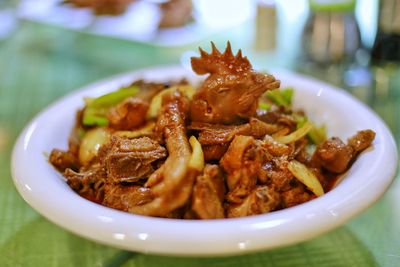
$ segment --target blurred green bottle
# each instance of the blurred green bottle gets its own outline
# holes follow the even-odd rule
[[[337,64],[341,63],[354,61],[357,52],[361,46],[361,40],[359,27],[355,15],[355,10],[356,0],[309,0],[309,16],[305,26],[302,41],[302,46],[305,59],[308,61],[323,65]]]

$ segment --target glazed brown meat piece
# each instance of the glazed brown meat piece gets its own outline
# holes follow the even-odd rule
[[[223,125],[219,124],[199,123],[192,123],[189,127],[189,129],[199,131],[199,136],[198,141],[203,145],[216,145],[231,142],[236,135],[241,135],[252,136],[256,138],[260,138],[265,136],[266,134],[270,134],[274,133],[278,130],[277,126],[265,123],[255,118],[250,118],[249,122],[244,124],[238,125]]]
[[[350,146],[345,144],[342,140],[336,137],[332,137],[324,142],[318,146],[313,156],[313,162],[321,166],[327,170],[333,173],[341,173],[346,170],[348,165],[352,159],[355,153],[354,149]]]
[[[290,184],[294,178],[292,173],[288,170],[287,165],[288,165],[288,161],[286,157],[281,157],[283,158],[274,158],[272,161],[272,167],[269,171],[268,175],[269,179],[268,183],[274,185],[274,187],[277,191],[281,192],[287,190],[291,188]]]
[[[350,164],[353,159],[360,153],[371,145],[375,137],[375,133],[371,130],[364,130],[356,132],[356,134],[348,139],[348,144],[344,144],[343,141],[336,137],[333,137],[327,140],[323,143],[318,146],[312,158],[312,164],[315,166],[321,166],[327,170],[333,173],[342,173],[346,171]]]
[[[225,199],[230,203],[236,203],[234,204],[242,203],[245,199],[255,187],[257,183],[258,175],[262,166],[268,159],[268,154],[266,154],[263,148],[259,146],[253,137],[237,135],[230,145],[227,151],[219,163],[227,174],[226,181],[228,189],[228,192]]]
[[[252,136],[256,138],[260,138],[268,134],[272,134],[278,130],[278,126],[265,123],[255,118],[250,118],[249,122],[244,124],[238,125],[227,125],[203,123],[196,122],[191,124],[188,128],[197,132],[198,130],[198,140],[202,144],[205,160],[220,160],[226,151],[230,143],[236,135],[241,135]]]
[[[63,175],[66,179],[69,186],[80,195],[85,198],[97,203],[101,203],[103,199],[104,195],[104,184],[105,186],[107,176],[104,168],[100,163],[96,163],[91,165],[89,169],[83,169],[78,172],[76,172],[70,169],[66,169]]]
[[[246,161],[246,152],[253,144],[254,138],[250,136],[237,135],[233,140],[228,149],[228,150],[222,158],[220,162],[221,166],[227,174],[226,181],[228,188],[228,193],[226,197],[227,201],[233,203],[241,203],[247,196],[256,184],[257,180],[257,169],[252,166],[252,162]]]
[[[256,186],[250,193],[241,203],[235,204],[230,204],[227,209],[227,217],[230,218],[237,217],[241,217],[260,214],[267,213],[271,211],[275,210],[279,207],[280,203],[280,197],[279,193],[275,191],[273,187],[265,186]]]
[[[253,137],[245,136],[236,136],[232,143],[230,145],[227,151],[221,160],[220,163],[221,166],[228,175],[233,173],[239,170],[241,170],[245,163],[245,154],[246,150],[250,148],[253,145],[254,139]],[[227,178],[227,184],[229,191],[235,188],[239,182],[240,176],[234,177],[232,175],[231,179]]]
[[[218,165],[206,165],[204,169],[203,174],[197,176],[195,184],[193,188],[192,203],[192,209],[198,219],[211,219],[224,218],[225,214],[223,206],[223,202],[225,194],[225,190],[224,179],[223,175]]]
[[[129,182],[134,182],[147,177],[154,172],[154,169],[152,163],[167,156],[166,149],[153,140],[148,137],[143,137],[134,139],[122,138],[117,136],[113,136],[110,143],[101,149],[99,156],[104,163],[107,171],[108,182],[112,183]]]
[[[185,115],[188,110],[188,99],[177,91],[163,97],[162,110],[158,119],[156,129],[160,131],[165,139],[167,148],[169,155],[163,166],[155,172],[157,175],[149,181],[154,181],[149,188],[154,196],[152,201],[143,205],[134,206],[130,208],[129,212],[145,215],[163,217],[169,214],[173,211],[185,205],[189,199],[192,191],[194,180],[198,173],[191,170],[188,165],[191,155],[191,149],[186,134],[185,119]],[[148,182],[146,186],[150,186]]]
[[[227,202],[231,204],[234,203],[242,203],[246,197],[250,194],[251,190],[256,186],[257,182],[257,168],[251,168],[252,166],[251,166],[237,170],[232,173],[228,174],[226,179],[228,184],[234,184],[234,187],[228,187],[229,190],[225,197]]]
[[[241,49],[234,57],[229,42],[224,53],[220,53],[212,42],[212,52],[209,54],[200,48],[200,52],[201,56],[197,58],[193,57],[191,60],[193,71],[201,75],[206,74],[210,74],[197,91],[194,96],[191,105],[191,119],[195,122],[200,122],[226,124],[230,124],[240,122],[245,119],[255,116],[258,104],[258,99],[265,91],[273,89],[279,88],[280,83],[271,75],[255,72],[247,58],[242,56]]]
[[[283,208],[287,208],[295,206],[311,200],[312,199],[316,196],[310,193],[305,190],[303,185],[299,184],[296,186],[282,193],[282,202]]]
[[[259,141],[260,146],[264,149],[265,153],[269,154],[269,158],[264,162],[260,169],[258,173],[258,184],[264,184],[273,185],[274,189],[279,192],[287,190],[291,188],[290,184],[294,178],[292,173],[287,168],[289,162],[288,159],[293,157],[292,152],[294,151],[288,146],[274,141],[271,137],[267,136],[262,140],[264,141]]]
[[[211,145],[202,145],[202,148],[204,156],[205,161],[219,161],[225,153],[227,150],[229,146],[229,143],[221,143],[223,144]]]
[[[243,134],[251,130],[249,124],[233,125],[225,125],[205,123],[200,123],[196,122],[191,124],[188,128],[191,130],[199,131],[198,136],[199,134],[198,141],[203,145],[219,145],[223,143],[227,143],[231,142],[236,135]]]
[[[138,127],[142,125],[146,122],[146,114],[149,107],[149,104],[145,101],[139,98],[135,97],[129,97],[123,101],[116,106],[111,108],[108,113],[107,116],[111,127],[118,130],[131,130]]]
[[[131,207],[145,204],[153,200],[154,197],[151,193],[149,188],[144,187],[136,185],[108,184],[104,186],[104,199],[102,204],[109,207],[124,211],[129,211]]]
[[[371,130],[367,129],[369,130],[365,130],[359,131],[353,136],[348,140],[348,145],[350,145],[354,150],[357,153],[361,152],[370,146],[375,137],[375,132]]]
[[[59,149],[53,149],[49,157],[49,161],[58,171],[63,172],[68,168],[73,170],[78,171],[79,167],[79,163],[76,158],[72,153],[63,151]]]
[[[284,144],[280,143],[276,141],[270,136],[269,137],[268,135],[264,137],[263,142],[263,147],[267,148],[266,149],[272,156],[279,157],[286,155],[288,156],[291,152],[291,148],[288,146]]]

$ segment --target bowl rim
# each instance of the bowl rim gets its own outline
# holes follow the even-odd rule
[[[44,163],[50,165],[44,157],[38,159],[38,152],[41,156],[44,151],[37,151],[41,147],[35,143],[44,142],[41,138],[46,131],[40,128],[49,116],[53,119],[58,108],[86,94],[100,94],[117,88],[135,79],[156,73],[164,77],[174,76],[175,77],[193,75],[189,71],[177,66],[162,66],[123,73],[94,83],[72,92],[47,107],[32,119],[21,133],[16,142],[12,154],[11,167],[12,177],[17,190],[27,203],[45,217],[57,225],[85,238],[104,244],[127,250],[156,254],[188,256],[205,256],[230,255],[279,247],[304,241],[340,226],[372,205],[385,193],[392,181],[397,170],[397,148],[393,137],[386,125],[371,109],[343,90],[315,79],[283,70],[272,71],[278,78],[297,81],[311,90],[322,88],[326,94],[351,106],[345,106],[358,110],[363,118],[369,120],[377,133],[377,145],[370,153],[374,153],[380,157],[373,162],[367,162],[368,172],[362,174],[369,179],[363,185],[347,183],[347,187],[338,187],[327,194],[309,202],[290,208],[261,215],[239,218],[200,221],[156,218],[130,214],[102,206],[86,200],[71,190],[62,179],[54,179],[55,174],[61,177],[52,167],[41,167]],[[41,187],[36,177],[41,175],[48,184]],[[349,177],[355,177],[361,173],[349,173]],[[53,171],[53,178],[49,177]]]

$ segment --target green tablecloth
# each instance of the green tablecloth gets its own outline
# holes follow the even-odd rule
[[[241,256],[214,258],[185,258],[156,256],[131,253],[94,243],[76,236],[50,223],[26,204],[18,194],[11,180],[10,167],[10,155],[13,144],[25,124],[38,112],[50,103],[68,92],[88,83],[121,72],[158,64],[178,63],[181,53],[187,49],[194,49],[199,44],[183,48],[161,48],[114,39],[91,36],[25,22],[21,24],[17,31],[6,40],[0,41],[0,266],[165,266],[298,266],[400,266],[400,185],[397,179],[382,199],[364,213],[338,229],[309,241],[283,248]],[[398,131],[400,123],[399,109],[400,99],[397,92],[394,97],[386,97],[381,101],[375,102],[374,106],[389,123],[399,141],[400,135]]]

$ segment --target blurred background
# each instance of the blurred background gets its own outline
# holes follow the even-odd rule
[[[84,258],[80,250],[93,255],[92,259],[85,259],[89,266],[102,266],[98,261],[117,253],[112,249],[81,240],[48,223],[24,203],[13,188],[9,170],[11,149],[19,133],[27,122],[47,105],[69,92],[89,83],[118,73],[156,65],[177,64],[189,68],[189,58],[197,53],[199,45],[208,51],[212,40],[222,50],[230,40],[234,50],[241,48],[256,68],[262,70],[287,69],[321,79],[344,89],[354,95],[377,112],[389,126],[398,142],[400,137],[400,0],[187,0],[0,0],[0,179],[0,205],[0,258],[5,259],[6,266],[44,266],[35,252],[39,247],[52,253],[39,254],[53,262],[55,266],[76,266],[77,261],[71,261],[71,256],[78,260]],[[396,198],[394,192],[359,219],[320,240],[308,242],[302,247],[324,245],[334,256],[333,266],[380,266],[397,266],[399,258],[400,235],[391,212]],[[35,243],[39,238],[26,242],[26,233],[35,237],[34,231],[29,231],[30,226],[50,228],[54,238],[49,240],[47,245]],[[346,237],[353,236],[361,240],[363,249],[353,248],[357,254],[342,250],[336,253],[340,246],[346,247]],[[386,215],[387,226],[377,229],[366,223]],[[74,246],[64,248],[61,256],[51,244],[69,242]],[[301,245],[288,248],[297,251],[299,261],[304,254]],[[274,254],[266,254],[270,262],[274,263]],[[307,266],[322,266],[317,263],[313,265],[308,261]],[[393,250],[394,257],[386,255]],[[339,256],[346,253],[347,259]]]
[[[59,85],[52,89],[58,95],[92,80],[120,72],[158,64],[181,64],[188,67],[190,57],[196,54],[199,45],[207,49],[213,40],[222,50],[229,39],[235,49],[241,48],[257,69],[284,68],[314,76],[344,88],[385,116],[387,122],[394,132],[400,131],[394,117],[389,114],[399,114],[398,107],[389,101],[398,99],[399,90],[394,89],[399,83],[398,61],[400,57],[400,1],[394,0],[192,0],[0,0],[0,59],[4,62],[14,61],[19,68],[18,73],[32,82],[30,75],[58,79],[62,76],[71,78],[67,85]],[[30,62],[29,67],[36,66],[32,71],[26,64],[17,65],[21,61]],[[4,75],[8,70],[1,69],[0,75]]]

